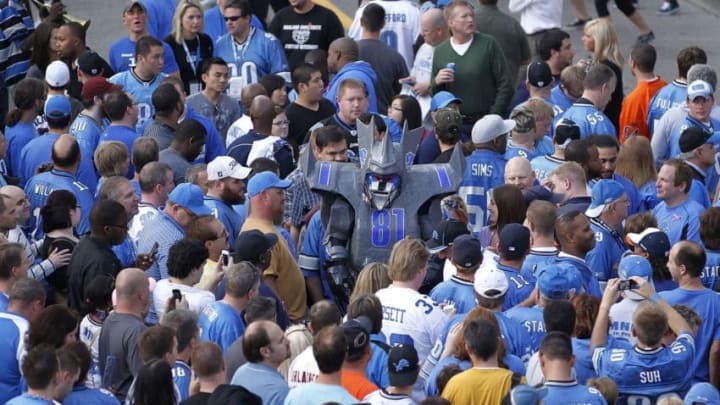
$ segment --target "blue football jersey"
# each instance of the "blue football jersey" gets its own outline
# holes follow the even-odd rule
[[[191,382],[192,374],[190,366],[186,363],[180,360],[176,360],[175,364],[172,370],[173,379],[176,386],[179,391],[180,395],[179,401],[183,401],[187,399],[189,395],[189,391]]]
[[[655,124],[667,110],[674,107],[685,106],[687,98],[687,83],[680,82],[676,79],[662,88],[655,94],[650,103],[649,106],[647,118],[647,125],[651,134],[653,133]]]
[[[537,269],[544,266],[544,264],[552,260],[557,257],[558,250],[554,248],[531,248],[530,252],[526,257],[520,272],[523,277],[527,280],[536,280]]]
[[[454,305],[457,313],[466,313],[476,307],[476,302],[473,281],[464,280],[454,275],[451,278],[436,285],[431,291],[429,295],[436,303],[449,303]]]
[[[241,79],[241,87],[257,82],[264,76],[268,74],[279,74],[285,77],[290,69],[280,41],[272,34],[252,28],[248,38],[243,45],[238,45],[229,33],[222,36],[216,41],[213,52],[215,56],[224,59],[228,64],[228,71],[231,78],[237,77]]]
[[[504,272],[509,284],[509,288],[506,294],[502,310],[505,311],[515,306],[523,301],[530,296],[535,286],[533,280],[527,280],[521,275],[520,271],[517,270],[499,263],[495,263],[495,267],[499,270]]]
[[[152,94],[160,85],[162,81],[167,75],[162,73],[154,78],[149,82],[145,82],[135,75],[134,71],[131,69],[116,74],[109,79],[110,82],[122,86],[125,92],[131,94],[137,103],[138,113],[138,121],[136,125],[136,132],[140,134],[145,125],[154,116],[154,107],[152,103]]]
[[[703,285],[707,288],[717,291],[720,286],[718,286],[718,280],[720,277],[720,251],[706,249],[706,256],[707,258],[705,268],[703,269],[702,278]]]
[[[575,103],[561,115],[556,119],[569,119],[573,121],[579,126],[581,139],[585,139],[592,134],[607,134],[617,136],[616,128],[607,116],[586,100],[582,99]]]
[[[135,66],[136,60],[135,50],[136,44],[129,39],[129,37],[124,37],[111,45],[109,52],[109,63],[115,74],[126,71]],[[164,53],[164,58],[163,73],[170,74],[177,72],[179,69],[175,59],[173,51],[167,43],[162,42]]]
[[[505,316],[525,327],[530,337],[531,347],[531,352],[535,352],[539,350],[540,344],[546,333],[545,323],[543,317],[543,307],[537,306],[529,307],[516,306],[505,311]]]
[[[468,210],[472,232],[476,236],[478,236],[483,226],[487,225],[487,208],[489,196],[489,192],[496,187],[504,184],[504,172],[506,161],[504,157],[497,152],[486,150],[475,150],[470,156],[466,157],[466,167],[462,183],[458,193],[466,203]]]
[[[678,126],[672,131],[668,140],[668,144],[669,150],[668,154],[669,158],[677,158],[681,153],[679,142],[681,134],[688,128],[693,126],[700,127],[709,136],[711,136],[718,131],[720,131],[720,121],[714,118],[710,117],[710,125],[707,125],[695,119],[688,115],[685,119],[682,124]]]
[[[606,281],[615,277],[615,269],[620,260],[627,249],[627,247],[622,230],[612,229],[598,218],[590,218],[590,226],[594,233],[596,242],[594,248],[588,252],[585,259],[588,265],[593,271],[594,276],[600,281]]]
[[[324,262],[330,258],[324,244],[324,230],[321,217],[321,212],[318,210],[311,218],[306,228],[305,235],[302,242],[298,259],[298,264],[305,278],[314,277],[319,277],[322,285],[323,296],[327,299],[335,301],[334,295],[328,283],[324,268]]]
[[[540,183],[544,180],[548,178],[551,172],[566,161],[555,157],[549,154],[545,154],[547,155],[537,156],[531,160],[531,167],[534,172],[536,176],[536,180]]]
[[[506,151],[504,155],[505,160],[509,160],[515,157],[522,157],[529,160],[533,159],[536,155],[536,152],[520,146],[514,146],[508,139],[508,143]]]
[[[690,381],[687,377],[688,370],[692,364],[695,351],[695,345],[693,336],[682,332],[671,346],[663,346],[659,348],[646,350],[636,346],[632,348],[596,347],[593,353],[593,364],[599,376],[611,378],[618,386],[619,395],[617,405],[651,404],[655,403],[658,397],[665,394],[674,392],[683,397],[690,386]]]
[[[547,390],[547,394],[542,400],[543,405],[606,405],[607,403],[603,396],[597,389],[580,384],[576,381],[545,381],[544,385]]]
[[[12,398],[21,394],[21,377],[20,365],[25,352],[25,346],[24,342],[26,333],[29,325],[27,320],[18,314],[10,313],[0,313],[0,348],[0,360],[4,366],[0,370],[0,402],[4,403]]]
[[[551,91],[551,96],[550,98],[555,112],[555,116],[558,116],[568,109],[572,106],[573,102],[562,90],[559,85],[554,87]]]
[[[22,159],[20,158],[22,149],[29,142],[38,137],[38,133],[36,127],[31,123],[18,122],[15,126],[9,127],[5,126],[6,148],[6,152],[5,161],[8,175],[13,176],[20,177],[23,165]]]
[[[210,341],[216,343],[225,352],[237,339],[243,335],[245,328],[244,322],[240,314],[228,304],[222,301],[217,301],[212,304],[204,308],[198,319],[198,325],[200,329],[200,336],[202,341]]]
[[[139,136],[135,129],[124,125],[108,125],[100,136],[100,142],[113,141],[118,141],[124,143],[128,149],[128,153],[132,154],[132,150],[134,142]],[[131,159],[126,177],[133,178],[135,169]]]

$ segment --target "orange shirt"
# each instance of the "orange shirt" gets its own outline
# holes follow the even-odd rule
[[[378,387],[368,379],[364,373],[359,373],[351,370],[341,369],[341,384],[349,393],[360,401],[361,401],[370,393],[378,390]]]
[[[623,102],[619,120],[619,138],[621,143],[634,134],[640,135],[649,139],[651,137],[647,124],[647,116],[650,102],[654,96],[666,83],[659,75],[651,81],[640,81],[631,93],[626,96]]]

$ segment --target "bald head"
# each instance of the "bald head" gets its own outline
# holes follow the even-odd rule
[[[261,95],[267,95],[267,91],[262,84],[258,82],[250,84],[244,87],[241,92],[241,102],[243,106],[244,111],[249,111],[252,102],[256,96]]]
[[[517,186],[521,191],[525,191],[532,187],[535,180],[535,174],[531,167],[529,160],[523,157],[518,156],[509,160],[506,164],[504,178],[506,184],[512,184]]]
[[[444,17],[442,10],[438,8],[433,8],[422,14],[421,19],[421,25],[426,24],[432,28],[447,28],[447,23]]]
[[[329,61],[332,59],[338,59],[341,61],[338,69],[348,63],[356,61],[359,59],[359,52],[357,44],[351,37],[344,37],[337,39],[331,43],[328,53],[329,53],[328,57]]]
[[[250,107],[250,114],[253,124],[255,130],[261,134],[270,135],[272,128],[272,122],[275,116],[274,105],[272,101],[268,96],[262,95],[258,95],[253,100]]]
[[[76,139],[72,136],[68,134],[63,134],[53,144],[51,155],[52,160],[56,168],[74,171],[79,163],[81,155],[79,145]]]
[[[132,297],[141,292],[149,291],[149,284],[148,277],[143,270],[136,268],[127,268],[118,273],[115,284],[118,301],[122,298],[128,299],[127,298]]]
[[[6,196],[15,201],[19,200],[25,197],[24,190],[16,186],[12,185],[7,185],[0,188],[0,194]]]

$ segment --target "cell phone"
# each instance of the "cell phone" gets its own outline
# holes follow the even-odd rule
[[[154,257],[153,258],[157,255],[159,247],[159,243],[156,241],[153,245],[149,253],[150,257]]]
[[[179,289],[174,289],[172,290],[173,298],[178,301],[182,301],[182,295]]]
[[[633,289],[637,287],[637,283],[633,280],[632,279],[629,279],[625,280],[620,280],[618,288],[621,292],[622,291]]]
[[[228,266],[230,262],[230,252],[227,250],[223,250],[221,254],[221,259],[223,266]]]

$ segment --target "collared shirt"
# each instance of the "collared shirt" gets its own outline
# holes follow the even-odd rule
[[[181,225],[163,211],[159,211],[156,217],[149,221],[139,233],[137,251],[144,252],[150,252],[154,243],[158,242],[158,251],[155,260],[150,268],[145,272],[150,276],[157,280],[169,278],[167,267],[167,261],[170,247],[176,242],[184,237],[185,232]]]
[[[310,189],[306,176],[299,166],[285,178],[292,181],[291,186],[285,190],[285,199],[284,218],[289,219],[294,227],[299,228],[303,225],[303,220],[306,214],[311,211],[314,207],[320,203],[320,197]]]

